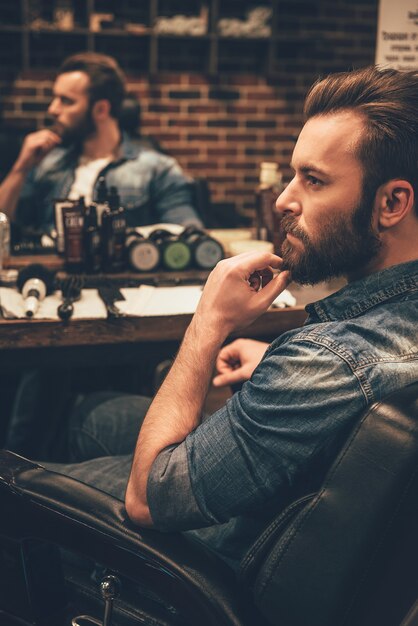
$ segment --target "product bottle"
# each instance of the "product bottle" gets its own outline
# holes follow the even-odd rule
[[[104,271],[111,272],[117,272],[123,270],[125,265],[126,216],[124,208],[120,206],[119,196],[116,187],[111,187],[109,193],[107,206],[102,214],[102,225],[101,229],[102,249],[102,262]]]
[[[99,271],[101,262],[100,235],[97,222],[97,214],[96,205],[92,204],[86,210],[84,220],[84,261],[85,271],[88,273],[94,273]]]
[[[278,164],[270,162],[262,162],[260,170],[259,185],[256,191],[256,233],[257,239],[271,241],[274,245],[274,249],[276,253],[280,253],[281,239],[279,230],[280,221],[278,216],[275,211],[275,203],[282,190],[282,176],[278,169]]]
[[[106,181],[103,176],[99,178],[98,184],[95,201],[97,217],[97,223],[100,228],[102,221],[102,215],[105,209],[109,205],[107,204],[108,198],[108,191]]]
[[[3,271],[3,266],[9,258],[10,254],[10,223],[8,218],[5,213],[1,212],[0,215],[0,271]]]
[[[65,250],[64,249],[65,262],[67,270],[71,272],[79,272],[83,270],[84,264],[84,226],[85,206],[84,197],[80,197],[78,202],[71,206],[64,206],[62,210],[63,216]]]

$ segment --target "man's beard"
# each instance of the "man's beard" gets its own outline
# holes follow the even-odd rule
[[[371,215],[375,193],[365,190],[361,200],[351,216],[337,214],[330,218],[329,222],[323,225],[320,236],[317,242],[313,243],[307,233],[297,224],[297,220],[291,215],[284,215],[281,221],[281,227],[284,232],[291,234],[303,243],[303,251],[299,246],[294,248],[287,238],[282,245],[281,255],[283,259],[282,269],[290,270],[292,279],[301,284],[313,284],[343,275],[348,275],[362,270],[376,255],[381,246],[381,242],[377,235],[373,232],[371,224]]]
[[[64,147],[68,147],[72,145],[80,145],[97,130],[93,120],[91,107],[88,108],[83,118],[78,121],[73,127],[66,127],[62,126],[60,134],[61,138],[61,145]]]

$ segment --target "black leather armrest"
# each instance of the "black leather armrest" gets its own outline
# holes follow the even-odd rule
[[[127,517],[123,502],[79,481],[48,470],[17,455],[3,450],[0,454],[0,499],[4,513],[0,522],[0,531],[12,537],[28,536],[48,540],[70,550],[79,552],[132,579],[153,584],[166,598],[184,606],[200,625],[239,625],[260,623],[260,619],[239,589],[233,572],[214,555],[180,534],[163,534],[159,532],[135,527]]]

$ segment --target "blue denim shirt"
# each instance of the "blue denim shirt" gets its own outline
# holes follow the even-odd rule
[[[349,284],[336,293],[307,307],[308,319],[303,327],[286,333],[273,341],[251,379],[219,410],[208,418],[179,445],[165,449],[154,462],[148,482],[148,503],[156,527],[161,530],[184,530],[206,526],[192,534],[209,545],[234,567],[270,519],[292,499],[318,486],[358,416],[372,403],[418,379],[418,260],[390,268]]]
[[[140,141],[130,138],[124,133],[120,148],[119,158],[111,162],[100,172],[95,184],[97,191],[98,177],[105,176],[108,187],[117,186],[122,204],[126,210],[128,226],[139,226],[161,222],[170,223],[203,225],[192,205],[192,180],[185,176],[176,160],[142,145]],[[18,223],[49,231],[54,225],[54,200],[67,198],[75,177],[75,170],[78,165],[79,153],[74,147],[66,148],[58,147],[50,152],[37,167],[30,172],[23,189],[17,209],[16,218]]]

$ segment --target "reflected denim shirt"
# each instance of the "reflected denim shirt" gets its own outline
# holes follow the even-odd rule
[[[192,179],[186,176],[175,159],[143,146],[139,140],[129,138],[127,134],[123,134],[119,158],[111,162],[99,173],[94,189],[97,190],[99,176],[104,176],[108,187],[117,186],[122,206],[126,209],[127,226],[140,226],[162,222],[201,226],[202,224],[192,204]],[[80,154],[74,147],[66,148],[58,147],[50,152],[42,161],[39,166],[30,172],[22,191],[16,214],[16,221],[20,224],[48,231],[55,226],[54,209],[54,200],[67,198],[74,180]]]
[[[271,518],[291,500],[318,487],[357,418],[373,403],[418,379],[418,260],[392,267],[349,284],[327,298],[307,306],[308,318],[303,327],[286,333],[273,341],[251,378],[223,407],[208,418],[180,444],[163,450],[153,464],[148,483],[148,502],[155,527],[164,531],[196,529],[192,536],[208,545],[234,567]]]

